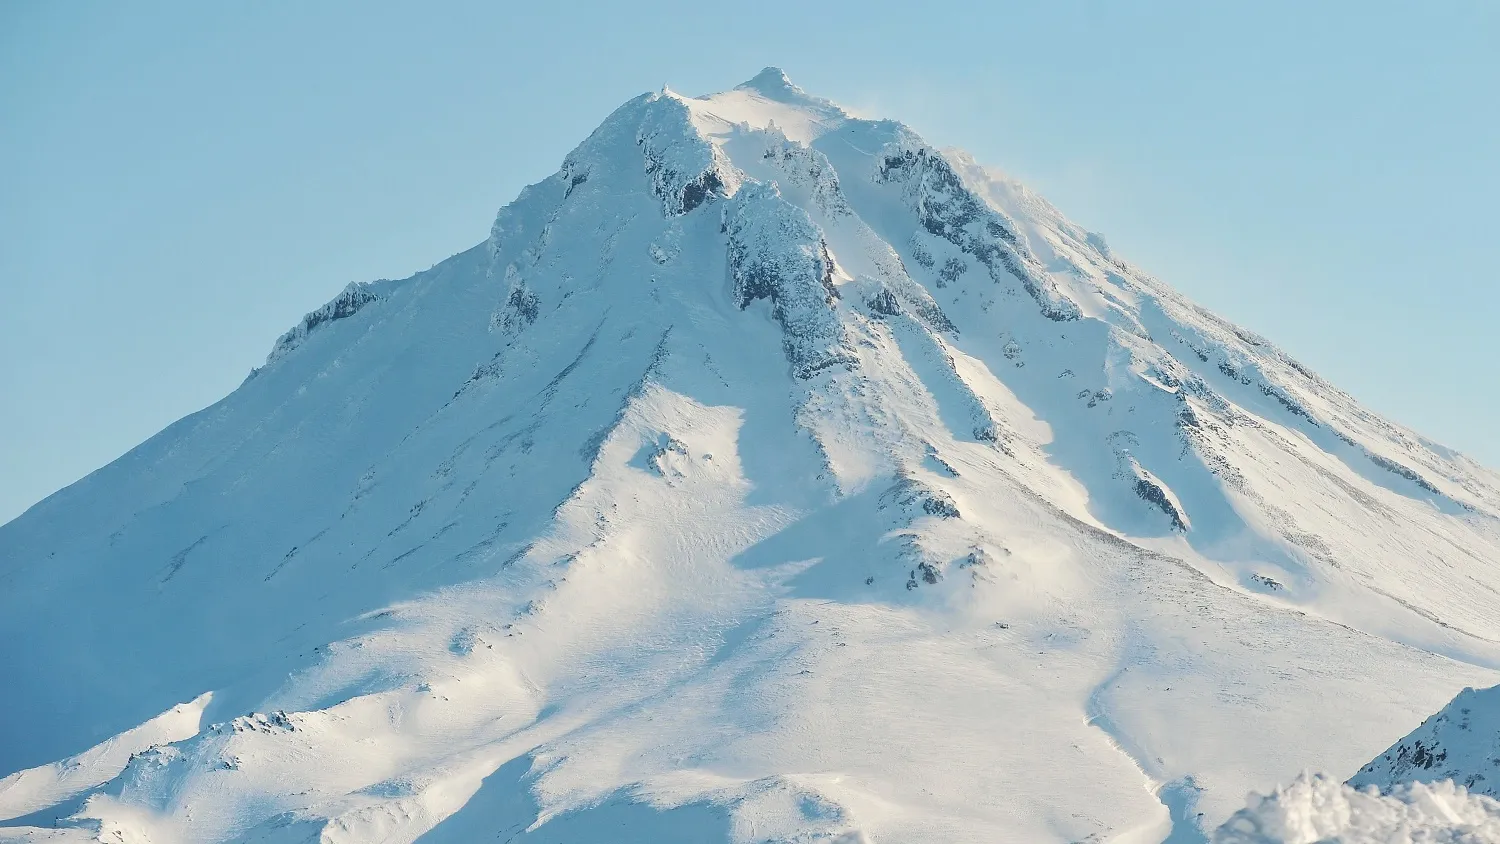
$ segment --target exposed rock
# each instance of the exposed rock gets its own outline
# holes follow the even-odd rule
[[[661,200],[664,214],[670,217],[688,213],[710,200],[727,196],[738,179],[737,173],[722,151],[702,137],[692,125],[687,107],[672,96],[658,94],[649,104],[636,137],[644,158],[644,166],[654,194]]]
[[[831,367],[851,362],[854,358],[834,306],[837,295],[833,282],[834,263],[820,230],[801,209],[785,201],[773,184],[749,183],[726,206],[724,220],[735,304],[742,309],[755,300],[770,299],[773,315],[782,328],[784,350],[796,376],[804,379]]]
[[[1428,782],[1450,779],[1475,793],[1500,798],[1500,686],[1484,689],[1466,688],[1442,709],[1370,762],[1348,781],[1355,787],[1375,786],[1385,792],[1400,783],[1409,781]]]
[[[880,181],[901,183],[918,216],[919,222],[928,233],[951,243],[986,267],[996,282],[1005,283],[1008,278],[1018,281],[1037,303],[1043,315],[1055,321],[1073,321],[1081,315],[1077,305],[1039,268],[1031,266],[1012,222],[983,202],[963,185],[962,180],[942,155],[924,145],[913,142],[889,145],[882,153],[877,177]]]
[[[300,323],[282,335],[276,342],[266,360],[268,364],[284,356],[302,344],[313,331],[326,324],[351,317],[372,303],[379,301],[383,298],[372,290],[372,285],[367,283],[351,283],[336,297],[318,309],[307,314]]]

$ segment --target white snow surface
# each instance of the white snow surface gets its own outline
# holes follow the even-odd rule
[[[190,738],[199,733],[201,713],[213,695],[206,693],[192,701],[180,704],[138,726],[111,737],[98,745],[65,760],[14,773],[0,780],[0,814],[7,818],[19,817],[51,807],[80,793],[101,785],[118,776],[135,755],[160,745]]]
[[[1384,797],[1376,789],[1359,790],[1321,776],[1302,776],[1288,786],[1263,797],[1253,795],[1247,808],[1236,813],[1213,835],[1212,844],[1493,844],[1500,841],[1500,801],[1472,793],[1448,780],[1430,785],[1417,782],[1403,784]]]
[[[0,774],[1,840],[172,842],[1201,842],[1254,790],[1290,780],[1305,767],[1351,772],[1462,688],[1500,682],[1500,476],[1373,414],[1264,340],[1206,312],[1117,256],[1030,191],[894,121],[857,119],[769,70],[734,91],[702,98],[650,93],[622,105],[550,175],[500,210],[487,241],[408,279],[352,287],[298,324],[240,388],[0,528]],[[145,729],[185,700],[203,702],[187,729]]]

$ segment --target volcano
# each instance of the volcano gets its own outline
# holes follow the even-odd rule
[[[726,93],[690,98],[665,89],[625,102],[547,176],[500,210],[486,241],[407,279],[354,284],[291,328],[237,390],[0,527],[0,841],[217,842],[1121,842],[1200,842],[1244,800],[1309,768],[1348,777],[1465,687],[1500,683],[1500,475],[1369,411],[1266,340],[1204,310],[1126,261],[1027,188],[890,120],[868,120],[802,90],[773,67]]]

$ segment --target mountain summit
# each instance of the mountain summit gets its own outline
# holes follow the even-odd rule
[[[0,703],[0,841],[239,842],[1082,842],[1198,841],[1242,801],[1309,766],[1349,774],[1460,689],[1500,681],[1500,476],[1373,414],[1262,338],[1212,315],[1122,260],[1036,195],[959,153],[939,152],[900,122],[858,119],[770,70],[712,97],[647,93],[620,106],[550,174],[499,211],[488,240],[408,279],[353,285],[288,331],[242,387],[0,528],[0,631],[7,680]]]

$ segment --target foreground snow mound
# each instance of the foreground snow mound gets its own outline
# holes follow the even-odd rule
[[[1493,844],[1500,841],[1500,801],[1472,793],[1450,781],[1403,784],[1384,797],[1372,788],[1364,792],[1321,775],[1304,776],[1267,796],[1251,795],[1248,807],[1237,812],[1212,837],[1213,844],[1418,844]]]
[[[1429,782],[1442,779],[1453,779],[1476,793],[1500,798],[1500,686],[1481,690],[1465,689],[1446,706],[1365,766],[1349,782],[1356,786],[1372,785],[1384,790],[1406,781]]]

